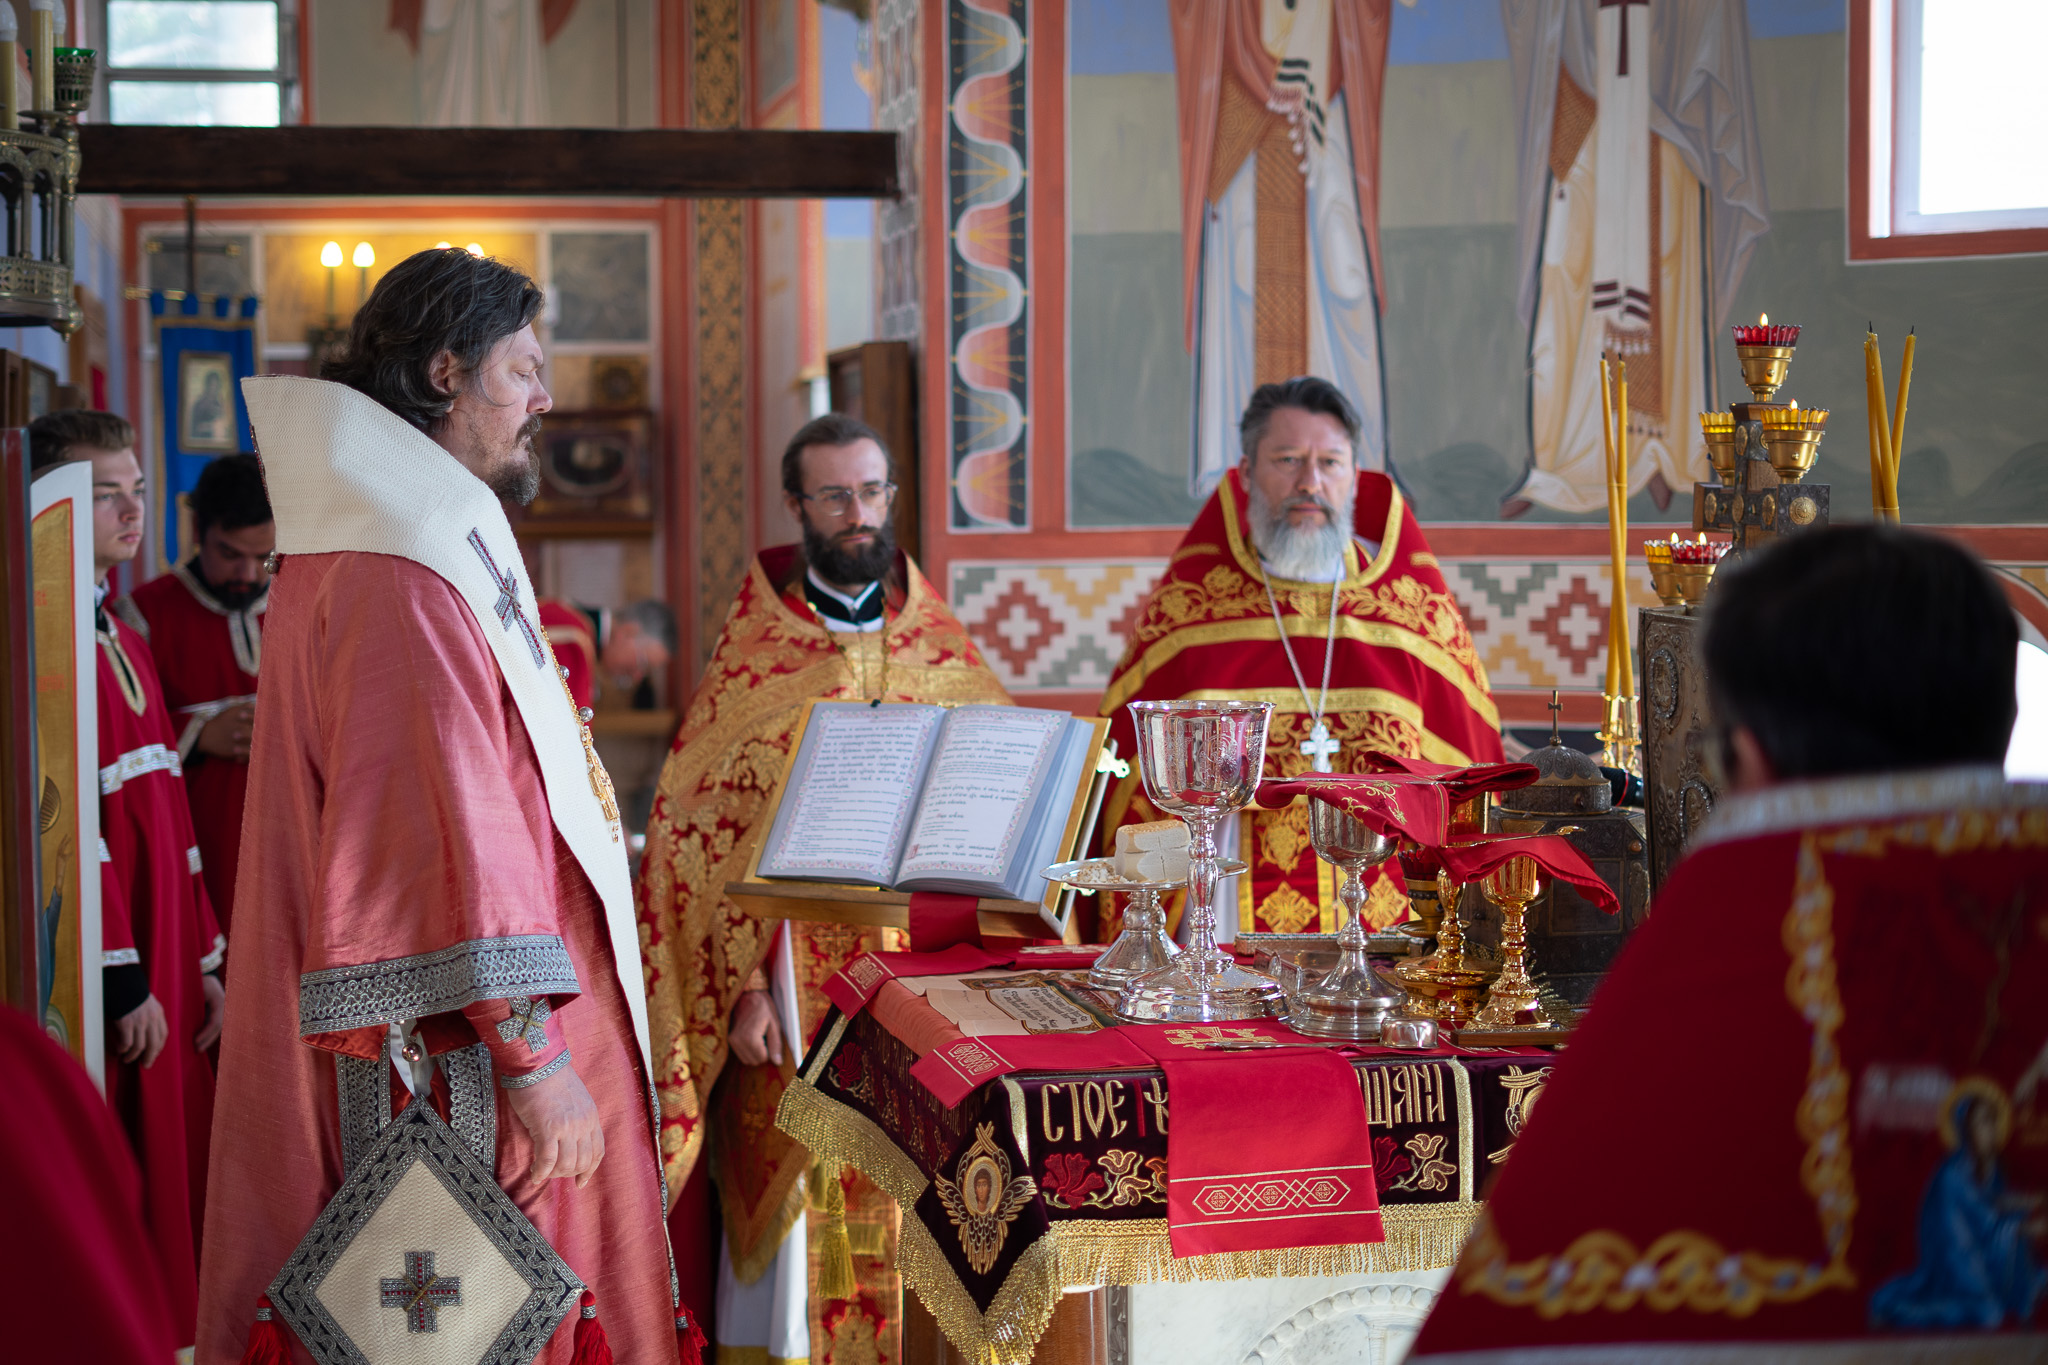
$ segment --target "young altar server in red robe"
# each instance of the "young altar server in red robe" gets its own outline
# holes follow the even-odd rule
[[[167,701],[179,720],[178,749],[209,898],[224,927],[230,927],[248,773],[248,760],[269,576],[265,563],[274,545],[274,528],[259,463],[253,454],[219,456],[201,474],[188,501],[198,548],[192,557],[113,604],[113,610],[147,639]]]
[[[104,987],[108,1022],[107,1097],[124,1126],[142,1168],[145,1215],[179,1343],[193,1342],[200,1218],[203,1207],[215,1078],[205,1053],[219,1037],[224,996],[218,975],[226,948],[200,878],[200,858],[180,777],[175,729],[145,643],[103,608],[98,612],[97,715],[99,757]],[[143,535],[144,478],[133,451],[134,428],[115,414],[74,410],[45,415],[30,426],[31,463],[38,470],[71,460],[90,460],[93,468],[95,567],[103,602],[109,570],[135,557]]]
[[[2016,625],[2001,591],[1969,553],[1946,541],[1884,527],[1801,534],[1722,574],[1709,601],[1703,644],[1725,794],[1608,978],[1557,1067],[1416,1345],[1414,1359],[1722,1362],[1734,1347],[1771,1361],[2039,1360],[2048,1354],[2048,1207],[2048,787],[2005,782],[2001,766],[2015,714]]]
[[[273,375],[243,385],[276,517],[278,554],[247,799],[265,817],[248,827],[238,888],[236,997],[222,1048],[221,1120],[211,1173],[198,1361],[226,1365],[241,1359],[260,1298],[336,1192],[355,1136],[376,1134],[408,1087],[387,1059],[393,1033],[434,1071],[435,1104],[474,1134],[505,1193],[595,1296],[595,1311],[619,1362],[676,1361],[678,1329],[655,1144],[639,941],[617,804],[537,624],[534,598],[499,497],[530,501],[539,483],[531,440],[551,402],[541,380],[540,290],[517,269],[452,248],[424,251],[393,267],[358,313],[331,382]],[[578,1317],[571,1311],[535,1359],[567,1365]],[[446,1229],[418,1228],[425,1252]]]

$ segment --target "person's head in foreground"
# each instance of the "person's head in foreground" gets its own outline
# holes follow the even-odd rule
[[[248,605],[267,588],[269,574],[265,564],[275,545],[275,529],[258,458],[249,454],[231,454],[213,459],[201,473],[188,500],[197,544],[196,571],[219,604],[235,610]]]
[[[29,425],[29,436],[32,474],[66,463],[90,459],[92,466],[95,578],[103,584],[111,568],[134,559],[142,542],[146,486],[144,475],[134,450],[135,432],[129,421],[113,413],[87,410],[66,410],[45,415]]]
[[[893,565],[895,552],[893,462],[878,433],[856,418],[832,412],[812,420],[794,435],[782,455],[781,474],[786,509],[801,522],[805,560],[828,584],[857,590],[882,579]]]
[[[1702,647],[1717,728],[1716,751],[1728,791],[1748,791],[1788,781],[1967,765],[2002,765],[2016,716],[2015,670],[2018,633],[2012,610],[1989,573],[1969,551],[1939,537],[1887,527],[1852,526],[1794,535],[1718,575],[1707,604]]]
[[[534,439],[552,402],[542,380],[543,352],[532,325],[542,310],[543,294],[530,278],[512,266],[453,247],[424,250],[399,263],[382,278],[355,317],[343,353],[324,364],[321,377],[357,389],[427,434],[500,497],[524,506],[538,493],[540,474]]]
[[[1251,541],[1276,576],[1295,579],[1328,579],[1351,533],[1357,482],[1356,449],[1361,424],[1355,408],[1334,384],[1311,376],[1258,386],[1240,419],[1241,473],[1247,487]]]
[[[669,663],[676,645],[676,628],[674,614],[666,604],[649,599],[636,602],[613,612],[610,631],[601,649],[603,666],[617,684],[628,689],[638,686],[654,669],[664,667]]]

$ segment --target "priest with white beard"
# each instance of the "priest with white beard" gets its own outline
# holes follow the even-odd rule
[[[1312,771],[1368,771],[1363,755],[1374,750],[1458,765],[1501,760],[1499,720],[1474,643],[1433,554],[1392,479],[1358,467],[1359,416],[1343,392],[1323,378],[1299,377],[1256,388],[1239,423],[1241,460],[1207,501],[1146,604],[1101,703],[1122,753],[1133,753],[1135,736],[1125,704],[1140,699],[1243,699],[1273,703],[1264,771],[1285,778]],[[1225,834],[1224,857],[1243,859],[1250,870],[1219,888],[1219,938],[1238,932],[1333,932],[1339,927],[1332,875],[1311,849],[1305,801],[1276,811],[1246,812]],[[1135,769],[1109,793],[1104,828],[1157,819]],[[1367,917],[1376,929],[1406,916],[1408,902],[1397,879],[1376,868],[1368,886]]]

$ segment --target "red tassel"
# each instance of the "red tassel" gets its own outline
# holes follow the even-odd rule
[[[614,1356],[603,1328],[597,1317],[596,1296],[586,1288],[580,1299],[580,1317],[574,1333],[574,1346],[570,1365],[614,1365]]]
[[[680,1365],[703,1365],[706,1339],[696,1320],[696,1316],[688,1310],[678,1307],[676,1320]]]
[[[267,1295],[260,1296],[255,1319],[240,1365],[290,1365],[289,1346],[284,1324],[274,1318],[274,1307]]]

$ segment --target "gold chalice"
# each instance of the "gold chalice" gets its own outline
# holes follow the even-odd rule
[[[1483,1007],[1473,1020],[1473,1027],[1486,1030],[1553,1028],[1556,1023],[1545,1009],[1528,969],[1526,911],[1543,887],[1539,866],[1530,856],[1515,855],[1488,874],[1482,885],[1487,898],[1502,910],[1501,944],[1503,965]]]
[[[1407,960],[1396,966],[1395,973],[1412,994],[1411,1011],[1434,1017],[1445,1031],[1467,1026],[1477,1011],[1484,986],[1500,972],[1498,966],[1467,952],[1463,937],[1463,925],[1456,908],[1462,885],[1451,881],[1446,873],[1438,872],[1436,899],[1441,915],[1437,933],[1437,950],[1424,958]]]
[[[1744,382],[1758,404],[1768,403],[1785,380],[1795,346],[1744,345],[1738,344],[1736,348]]]

